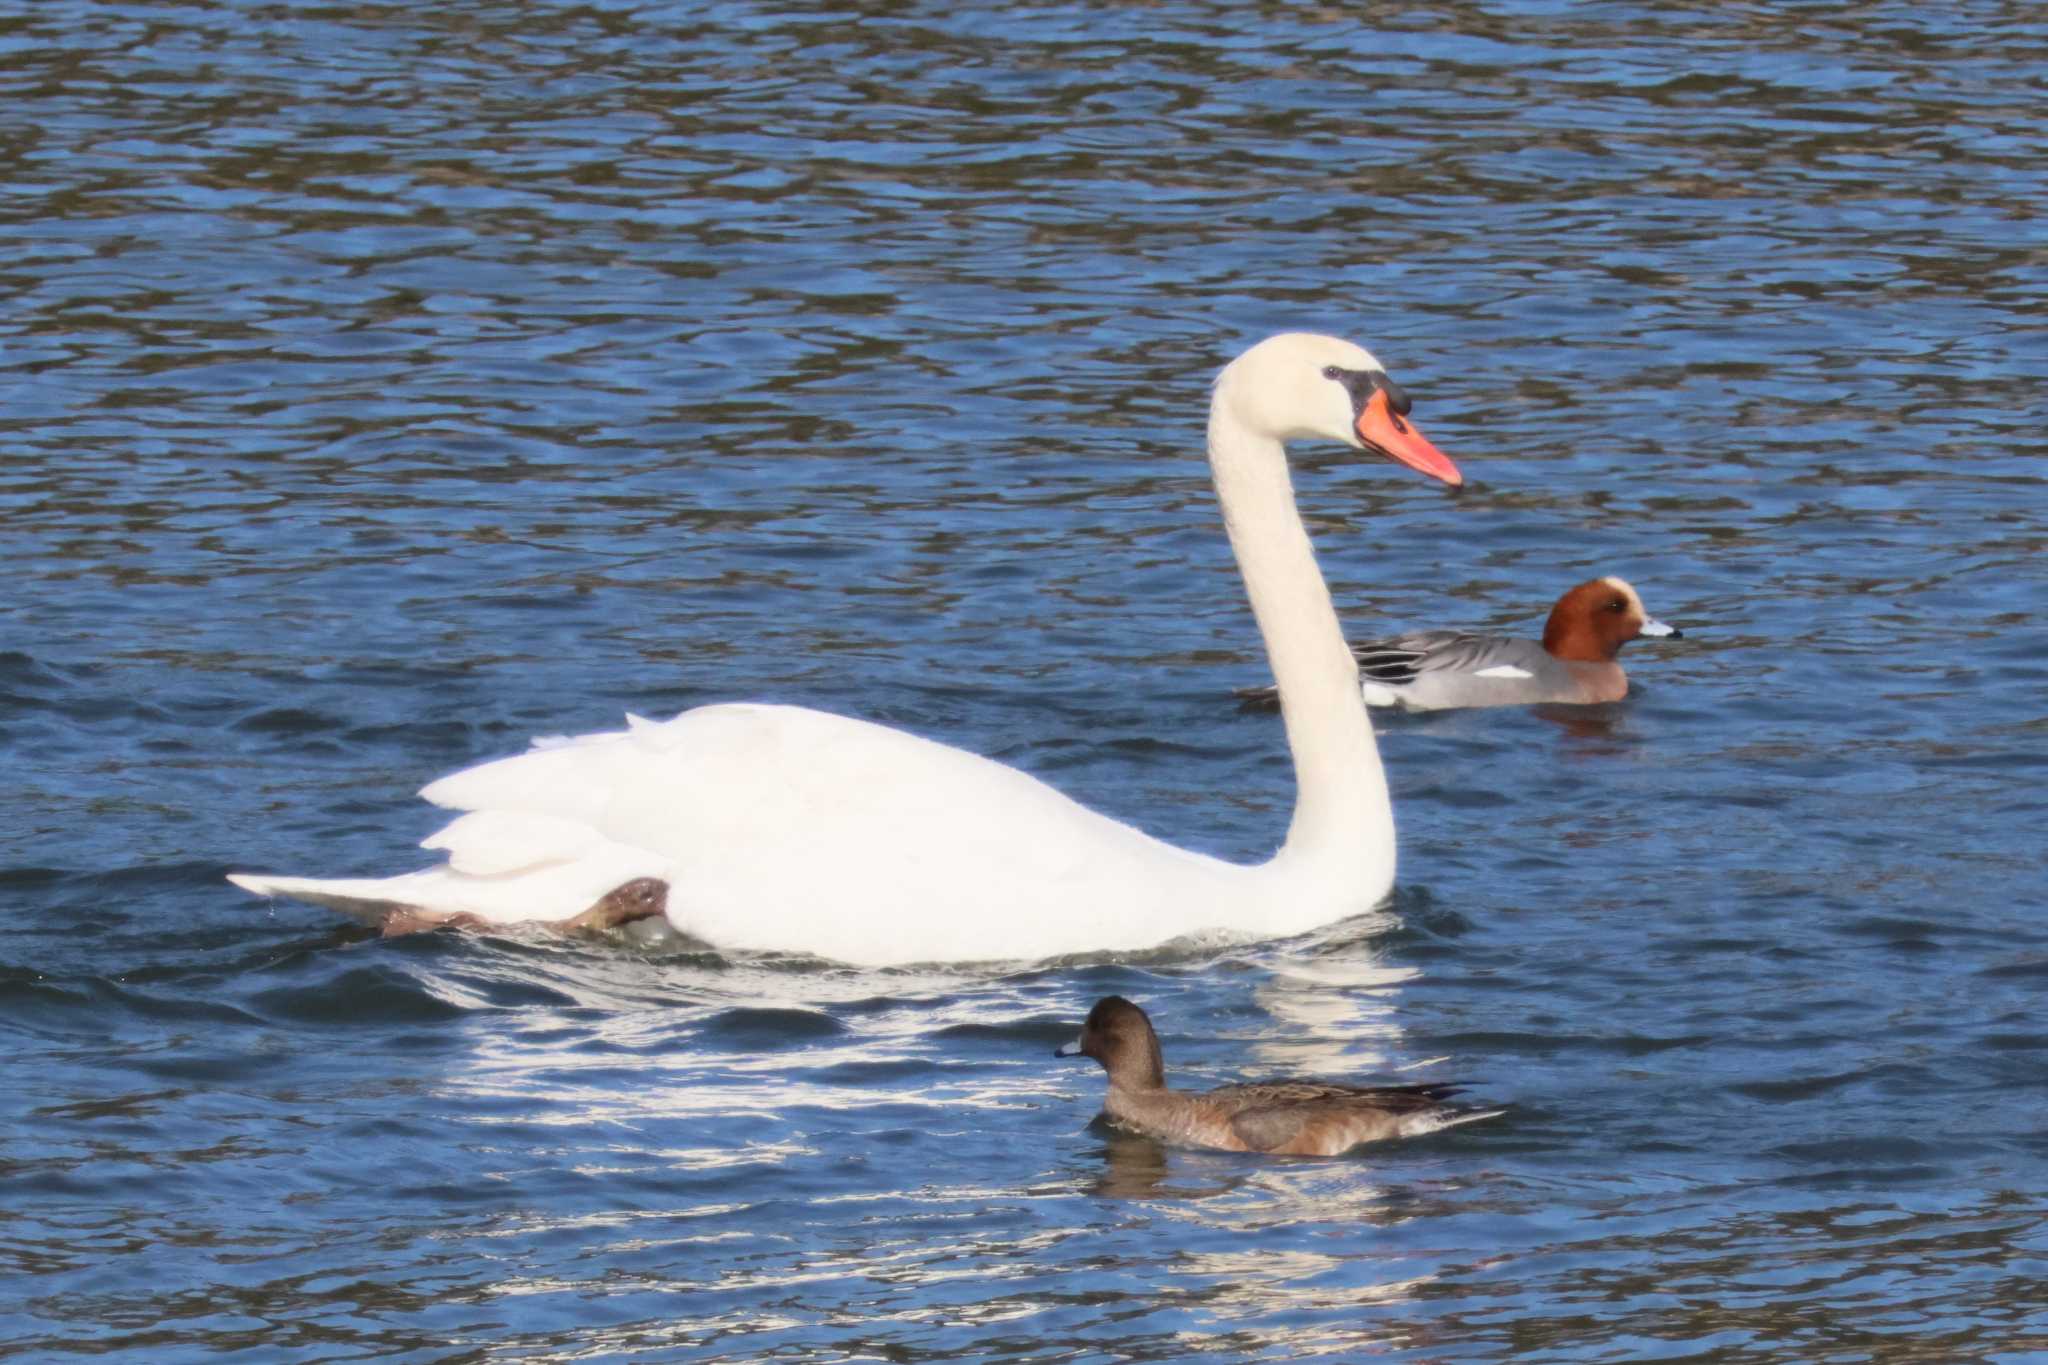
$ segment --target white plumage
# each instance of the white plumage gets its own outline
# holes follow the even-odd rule
[[[448,860],[427,871],[380,879],[326,880],[234,874],[234,883],[259,894],[283,894],[370,918],[399,905],[511,923],[567,918],[634,877],[668,882],[667,916],[675,928],[726,950],[803,952],[859,964],[1044,958],[1068,953],[1143,949],[1195,933],[1280,936],[1371,908],[1392,886],[1393,830],[1384,781],[1352,662],[1292,500],[1281,437],[1314,434],[1368,448],[1360,397],[1330,372],[1384,374],[1367,351],[1331,338],[1293,335],[1262,342],[1223,371],[1211,410],[1210,451],[1232,538],[1280,685],[1301,791],[1287,845],[1268,863],[1246,867],[1175,847],[1080,805],[1031,775],[954,747],[860,720],[804,708],[754,703],[705,706],[660,723],[630,716],[623,731],[542,740],[526,753],[461,770],[424,788],[426,800],[465,813],[424,842]]]

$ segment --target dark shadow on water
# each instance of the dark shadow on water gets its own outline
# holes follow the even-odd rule
[[[1628,714],[1627,702],[1619,702],[1588,706],[1571,706],[1559,704],[1544,704],[1528,708],[1533,716],[1555,727],[1571,740],[1587,746],[1587,752],[1617,752],[1624,746],[1619,742],[1630,738],[1626,725]]]
[[[1244,1186],[1253,1171],[1248,1167],[1241,1175],[1214,1168],[1197,1172],[1185,1168],[1175,1171],[1176,1153],[1161,1142],[1119,1130],[1098,1114],[1088,1130],[1104,1139],[1099,1154],[1105,1166],[1091,1186],[1094,1194],[1116,1199],[1198,1199],[1231,1193]]]

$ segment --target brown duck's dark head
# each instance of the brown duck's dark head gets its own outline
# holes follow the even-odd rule
[[[1090,1012],[1077,1039],[1055,1050],[1055,1056],[1087,1056],[1099,1061],[1114,1085],[1139,1089],[1155,1089],[1164,1087],[1163,1057],[1157,1037],[1144,1010],[1118,995],[1099,999]]]

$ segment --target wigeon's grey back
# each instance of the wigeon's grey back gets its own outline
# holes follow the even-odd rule
[[[1583,704],[1618,700],[1627,693],[1626,675],[1617,663],[1558,659],[1535,641],[1443,630],[1419,632],[1352,647],[1360,668],[1362,690],[1369,705],[1428,710],[1555,702]]]
[[[1421,631],[1352,646],[1366,704],[1428,710],[1545,703],[1594,704],[1619,700],[1628,693],[1627,677],[1616,658],[1622,645],[1643,635],[1681,637],[1683,633],[1647,615],[1635,590],[1623,580],[1610,576],[1576,585],[1553,605],[1541,642],[1452,630]],[[1255,706],[1278,705],[1276,687],[1239,690],[1235,695]]]
[[[1204,1093],[1177,1092],[1167,1087],[1157,1035],[1144,1011],[1123,997],[1111,996],[1096,1002],[1077,1040],[1055,1051],[1060,1056],[1087,1055],[1101,1062],[1110,1079],[1103,1111],[1117,1126],[1179,1145],[1273,1154],[1334,1156],[1363,1143],[1426,1133],[1499,1113],[1462,1110],[1446,1105],[1461,1086],[1431,1082],[1366,1087],[1298,1080],[1229,1085]]]

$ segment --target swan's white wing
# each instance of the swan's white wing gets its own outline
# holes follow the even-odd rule
[[[421,793],[435,803],[469,812],[427,842],[451,853],[449,866],[401,878],[345,883],[248,879],[239,884],[334,905],[351,898],[469,911],[496,920],[566,918],[625,880],[652,875],[670,882],[669,916],[677,928],[725,948],[807,952],[858,963],[1046,957],[1068,952],[1141,948],[1242,919],[1243,868],[1167,845],[1078,804],[1031,775],[953,747],[866,722],[793,706],[727,705],[701,708],[661,723],[561,740],[440,779]]]
[[[479,810],[461,817],[421,843],[422,848],[447,851],[451,868],[465,875],[479,877],[499,876],[577,860],[589,854],[601,838],[589,822],[524,811]]]

